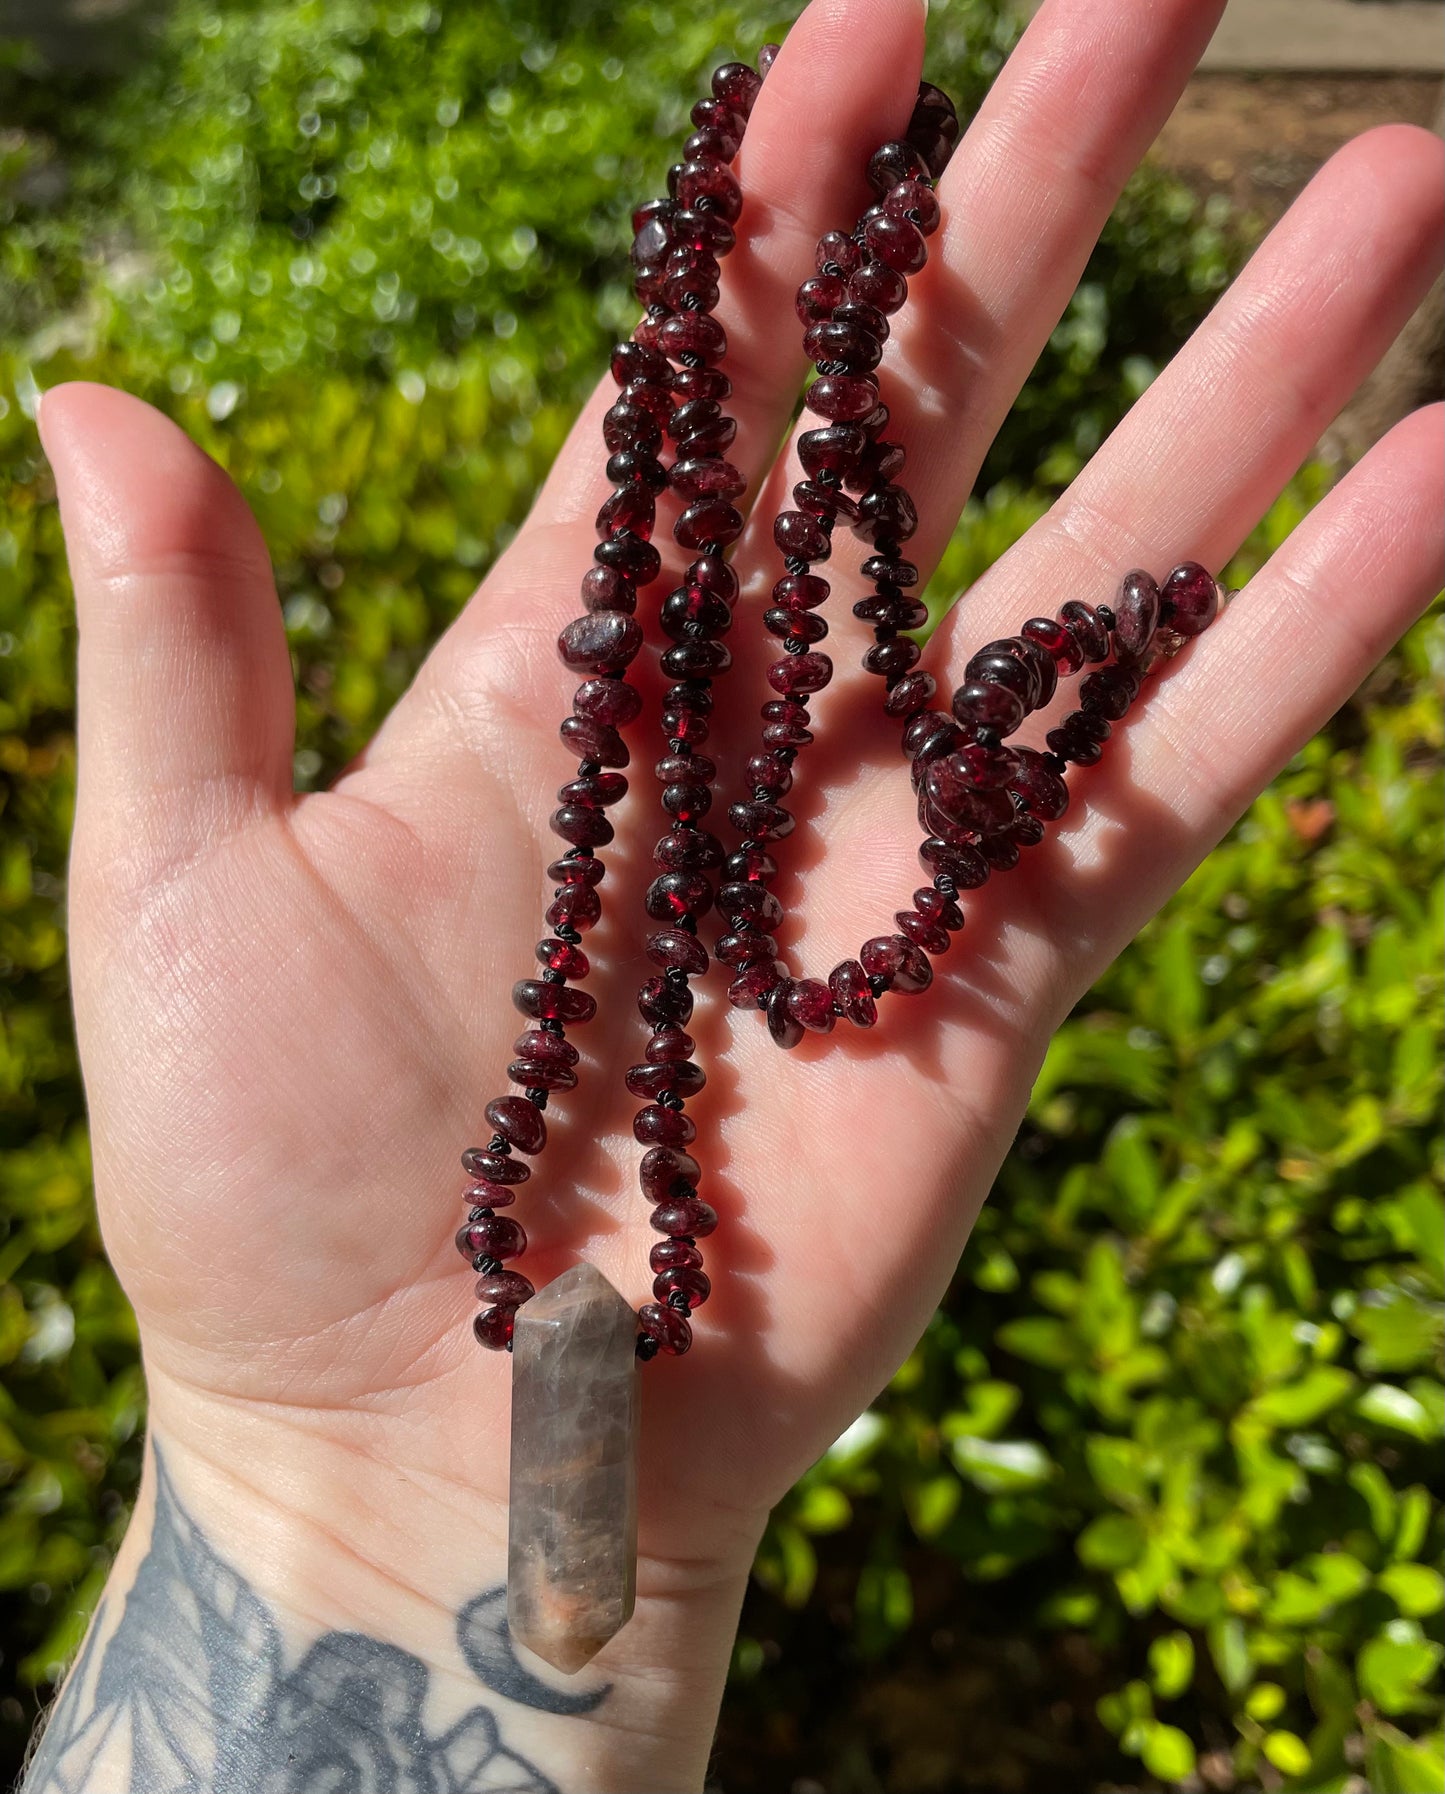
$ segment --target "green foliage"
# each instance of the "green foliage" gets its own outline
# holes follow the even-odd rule
[[[732,1706],[750,1733],[814,1661],[785,1642],[789,1616],[827,1585],[830,1646],[864,1665],[839,1696],[905,1662],[947,1587],[1007,1654],[1040,1637],[1086,1646],[1097,1669],[1062,1668],[1053,1689],[1103,1725],[1038,1768],[1040,1788],[1143,1770],[1176,1781],[1224,1739],[1239,1776],[1324,1790],[1363,1761],[1373,1789],[1439,1787],[1440,1509],[1441,1205],[1430,1123],[1438,1097],[1439,621],[1429,623],[1286,774],[1066,1026],[1047,1059],[1026,1128],[944,1308],[888,1393],[802,1481],[775,1517],[739,1646]],[[77,373],[126,386],[160,403],[234,472],[267,529],[299,675],[298,784],[320,781],[355,752],[518,523],[612,337],[631,323],[622,250],[631,201],[657,189],[692,93],[719,50],[753,53],[790,7],[555,0],[179,0],[129,74],[49,72],[14,45],[0,53],[0,548],[0,1474],[0,1628],[16,1692],[44,1687],[75,1642],[135,1488],[143,1400],[131,1317],[100,1252],[65,983],[64,868],[73,797],[73,624],[53,496],[30,421],[36,389]],[[989,462],[934,591],[976,578],[1044,508],[1206,310],[1244,248],[1239,229],[1156,171],[1132,185]],[[933,0],[933,69],[970,106],[985,90],[1018,26],[997,0]],[[1274,510],[1237,571],[1248,573],[1323,490],[1308,471]],[[0,1709],[13,1748],[29,1715],[14,1691]]]

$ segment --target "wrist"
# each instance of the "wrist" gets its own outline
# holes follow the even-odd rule
[[[146,1627],[154,1613],[208,1606],[210,1625],[136,1636],[137,1648],[151,1660],[173,1654],[169,1677],[183,1680],[197,1651],[214,1655],[205,1683],[217,1708],[225,1707],[229,1666],[244,1665],[234,1711],[208,1715],[217,1737],[255,1732],[258,1712],[279,1728],[290,1761],[322,1740],[333,1750],[391,1752],[377,1760],[415,1774],[419,1785],[466,1786],[488,1752],[527,1788],[587,1793],[678,1794],[701,1788],[760,1516],[733,1521],[723,1550],[665,1560],[641,1553],[635,1615],[586,1671],[564,1678],[510,1640],[505,1626],[506,1505],[466,1484],[407,1470],[403,1436],[365,1435],[354,1415],[275,1416],[178,1389],[153,1378],[153,1438],[143,1494],[115,1583],[129,1591],[119,1626]]]

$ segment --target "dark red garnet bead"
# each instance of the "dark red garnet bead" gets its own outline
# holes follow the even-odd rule
[[[877,1019],[876,1003],[869,985],[868,976],[860,962],[856,960],[846,960],[835,967],[829,976],[828,985],[833,1002],[847,1020],[858,1026],[873,1027]]]
[[[681,1356],[689,1350],[692,1343],[692,1330],[688,1319],[680,1312],[669,1305],[650,1303],[642,1306],[637,1313],[643,1333],[657,1342],[658,1349],[666,1355]]]
[[[668,1023],[657,1026],[643,1051],[649,1064],[663,1064],[683,1061],[691,1058],[695,1050],[695,1042],[679,1025]]]
[[[633,1121],[634,1137],[643,1145],[660,1145],[672,1148],[687,1147],[696,1137],[696,1124],[684,1113],[655,1104],[649,1104],[638,1111]]]
[[[474,1292],[479,1301],[513,1308],[523,1304],[534,1296],[535,1290],[529,1279],[514,1271],[503,1270],[484,1274],[478,1278]]]
[[[710,1205],[695,1197],[683,1197],[657,1204],[649,1221],[655,1230],[674,1238],[699,1238],[709,1236],[717,1227],[717,1215]]]
[[[694,1191],[701,1174],[699,1163],[684,1150],[656,1145],[644,1153],[639,1165],[639,1182],[644,1197],[653,1203],[673,1200],[689,1195]]]
[[[474,1147],[466,1149],[461,1156],[462,1167],[469,1177],[504,1186],[518,1185],[527,1181],[531,1175],[531,1166],[504,1153]]]
[[[666,1304],[671,1295],[679,1293],[685,1296],[690,1307],[700,1306],[707,1301],[711,1291],[711,1283],[706,1273],[699,1268],[681,1266],[662,1270],[656,1275],[653,1285],[653,1293],[659,1303]]]
[[[1112,608],[1115,619],[1115,640],[1121,658],[1142,659],[1151,645],[1160,618],[1161,598],[1159,587],[1147,572],[1136,569],[1125,575]]]
[[[517,1150],[532,1155],[540,1153],[546,1145],[547,1133],[545,1120],[541,1112],[526,1098],[510,1095],[495,1099],[487,1105],[484,1114],[488,1124]]]
[[[497,1350],[509,1350],[513,1337],[516,1309],[512,1306],[499,1306],[485,1309],[479,1312],[473,1320],[473,1333],[478,1342],[488,1349]]]
[[[649,1266],[655,1274],[674,1269],[701,1269],[704,1261],[700,1249],[688,1239],[668,1237],[654,1243],[649,1252]]]
[[[914,994],[925,990],[932,982],[932,968],[925,954],[902,935],[876,937],[864,943],[860,953],[860,960],[869,977],[884,980],[887,988],[903,994]]]
[[[471,1260],[481,1255],[504,1261],[520,1256],[526,1249],[526,1235],[521,1225],[510,1217],[493,1215],[466,1222],[456,1236],[456,1245],[461,1254]]]
[[[805,1024],[793,1013],[790,1002],[793,987],[791,979],[783,978],[768,993],[766,1008],[767,1023],[770,1035],[779,1046],[790,1050],[804,1038]]]
[[[1161,622],[1182,636],[1191,637],[1200,633],[1214,620],[1219,608],[1219,588],[1212,575],[1198,562],[1186,561],[1173,569],[1161,587]]]
[[[523,1014],[539,1019],[558,1019],[570,1024],[578,1024],[591,1020],[596,1014],[596,1001],[590,994],[561,984],[535,980],[521,980],[513,986],[513,1005]]]

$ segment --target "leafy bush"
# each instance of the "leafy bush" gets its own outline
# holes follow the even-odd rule
[[[724,1729],[727,1787],[775,1789],[802,1772],[906,1790],[959,1785],[1043,1788],[1189,1768],[1321,1789],[1366,1750],[1376,1786],[1417,1786],[1439,1646],[1438,1509],[1427,1494],[1439,1414],[1440,1272],[1428,1118],[1437,1097],[1432,883],[1438,862],[1440,725],[1425,673],[1440,636],[1431,624],[1289,773],[1059,1036],[1022,1138],[945,1307],[890,1391],[782,1506],[761,1557]],[[0,1709],[13,1758],[34,1703],[79,1635],[135,1489],[143,1402],[131,1317],[99,1250],[65,982],[62,884],[74,779],[71,609],[53,497],[29,417],[36,388],[80,372],[159,402],[234,472],[267,529],[299,675],[298,783],[322,781],[358,747],[517,524],[611,338],[631,323],[621,248],[632,198],[656,190],[692,93],[718,51],[753,52],[780,21],[748,0],[715,9],[577,0],[178,0],[141,67],[118,78],[44,71],[15,46],[1,52],[0,323],[0,972],[7,1001],[0,1043],[0,1635],[13,1685]],[[1242,253],[1240,230],[1155,171],[1133,183],[984,474],[943,576],[971,579],[1036,516],[1205,310]],[[967,107],[982,93],[1018,28],[995,0],[933,0],[934,70]],[[1319,488],[1308,478],[1274,514],[1280,531]],[[822,1685],[819,1649],[859,1666]],[[957,1698],[908,1706],[946,1677]]]

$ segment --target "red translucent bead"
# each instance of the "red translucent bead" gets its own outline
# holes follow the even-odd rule
[[[713,900],[712,886],[709,880],[699,872],[676,871],[666,873],[654,880],[648,888],[644,902],[647,915],[655,921],[670,922],[684,916],[701,916],[711,908]]]
[[[642,700],[637,689],[621,678],[597,678],[586,680],[575,689],[573,704],[576,714],[606,727],[617,728],[633,721],[640,712]],[[618,800],[610,797],[602,801],[610,803]],[[624,780],[621,790],[625,793],[626,785]]]
[[[836,271],[847,277],[859,266],[862,259],[862,251],[852,237],[841,231],[828,231],[819,239],[815,255],[815,266],[820,273]]]
[[[642,631],[634,617],[618,611],[595,611],[575,619],[558,636],[558,652],[564,663],[574,670],[596,673],[617,670],[627,665],[636,655],[642,644]]]
[[[706,870],[719,865],[723,857],[721,843],[708,831],[691,827],[672,831],[659,838],[653,850],[653,863],[669,872],[685,872]],[[697,887],[669,887],[657,896],[656,902],[667,906],[655,912],[649,910],[656,920],[667,921],[688,913],[688,894]],[[680,892],[683,898],[679,906],[667,892]]]
[[[659,345],[671,358],[678,359],[687,354],[697,355],[708,361],[719,361],[726,352],[727,340],[723,327],[715,318],[700,312],[674,313],[659,329]]]
[[[866,170],[867,180],[874,193],[880,195],[886,194],[899,183],[917,179],[927,174],[927,167],[918,150],[906,142],[894,140],[886,142],[872,152]]]
[[[766,931],[775,928],[782,921],[784,912],[780,901],[760,879],[724,883],[719,889],[717,899],[718,910],[735,925],[746,924]]]
[[[478,1278],[475,1288],[476,1297],[481,1302],[514,1308],[523,1304],[534,1296],[535,1290],[529,1279],[517,1272],[503,1270],[484,1274]]]
[[[477,1208],[503,1208],[512,1206],[516,1199],[516,1190],[506,1186],[484,1182],[472,1182],[462,1193],[463,1204],[470,1209]]]
[[[623,775],[613,772],[602,772],[576,778],[563,784],[558,791],[559,802],[594,807],[606,807],[619,802],[628,790],[628,782]]]
[[[923,670],[914,670],[901,678],[886,692],[883,708],[887,715],[900,718],[909,717],[926,707],[937,693],[937,682],[932,674]]]
[[[1125,575],[1112,608],[1115,616],[1114,638],[1120,659],[1142,659],[1152,643],[1161,615],[1161,593],[1155,581],[1146,571],[1135,569]]]
[[[678,1062],[691,1058],[695,1050],[694,1040],[677,1024],[663,1024],[657,1028],[649,1040],[645,1049],[645,1057],[650,1064],[658,1064]]]
[[[566,1068],[574,1067],[579,1061],[579,1051],[560,1035],[539,1029],[522,1032],[513,1043],[513,1051],[517,1056],[542,1065]]]
[[[728,1000],[735,1008],[756,1009],[786,977],[787,967],[779,960],[766,960],[747,965],[728,987]]]
[[[652,962],[665,970],[680,969],[694,976],[705,973],[709,963],[707,951],[696,935],[680,929],[662,929],[649,935],[646,944],[647,956]]]
[[[1027,812],[1020,812],[1015,821],[1010,838],[1020,847],[1036,845],[1044,839],[1045,825],[1039,818]]]
[[[862,666],[870,673],[889,680],[899,679],[914,666],[922,653],[918,643],[904,635],[875,644],[863,655]]]
[[[559,728],[559,735],[564,745],[583,759],[594,760],[603,766],[622,768],[630,762],[630,752],[617,729],[590,716],[573,715],[564,719]]]
[[[653,1292],[659,1303],[666,1304],[669,1297],[676,1292],[686,1296],[691,1307],[700,1306],[707,1301],[711,1291],[711,1280],[700,1268],[680,1267],[664,1269],[656,1275],[653,1285]]]
[[[520,1256],[526,1249],[526,1235],[520,1224],[510,1217],[491,1215],[467,1222],[456,1235],[456,1245],[462,1255],[470,1259],[484,1255],[503,1262]]]
[[[1070,600],[1060,607],[1059,620],[1072,633],[1086,660],[1099,663],[1108,657],[1110,646],[1108,632],[1094,608],[1081,602]]]
[[[813,613],[770,608],[764,615],[764,624],[770,633],[787,643],[797,642],[807,646],[814,645],[829,633],[829,626],[824,618]]]
[[[920,862],[930,874],[949,878],[958,890],[975,889],[986,883],[989,876],[989,867],[981,854],[972,845],[952,845],[935,837],[923,841],[919,851]]]
[[[916,532],[918,520],[916,508],[911,497],[904,488],[895,484],[886,483],[872,488],[860,500],[857,533],[871,542],[881,537],[905,541]]]
[[[643,1145],[660,1145],[675,1148],[689,1146],[696,1137],[696,1124],[684,1113],[654,1104],[649,1104],[638,1111],[633,1120],[634,1137]]]
[[[709,80],[713,95],[726,106],[732,109],[744,118],[748,116],[762,87],[762,75],[741,61],[731,61],[716,68]]]
[[[817,979],[803,978],[790,983],[785,1000],[790,1016],[808,1030],[823,1033],[831,1032],[835,1023],[832,994],[827,985]]]
[[[605,863],[594,856],[582,856],[575,858],[564,858],[551,862],[546,869],[547,880],[555,886],[596,886],[605,876]]]
[[[767,668],[767,679],[772,688],[787,697],[802,693],[813,693],[824,688],[832,678],[833,664],[829,656],[820,652],[808,652],[777,660]]]
[[[989,837],[981,843],[980,849],[991,866],[999,870],[1009,870],[1016,866],[1020,857],[1019,842],[1010,835],[999,834]]]
[[[821,376],[810,385],[805,394],[805,403],[811,411],[836,422],[852,422],[868,415],[878,403],[878,386],[874,380],[863,374],[836,374]]]
[[[1093,766],[1102,758],[1102,745],[1097,739],[1084,733],[1078,728],[1076,720],[1085,714],[1076,711],[1057,728],[1048,732],[1046,742],[1048,749],[1066,761],[1083,766]]]
[[[509,1095],[489,1101],[484,1111],[485,1119],[494,1131],[519,1151],[532,1155],[540,1153],[545,1147],[547,1136],[546,1124],[542,1113],[524,1097]]]
[[[778,514],[773,523],[773,540],[783,555],[809,561],[827,560],[831,550],[829,533],[817,519],[802,511],[788,510]]]
[[[900,310],[906,299],[908,290],[906,279],[899,271],[880,260],[870,260],[858,268],[848,279],[849,299],[872,305],[887,316]]]
[[[684,1061],[659,1064],[641,1064],[630,1067],[625,1075],[625,1086],[633,1096],[653,1101],[661,1095],[673,1093],[685,1098],[695,1095],[705,1086],[706,1076],[702,1068],[694,1063]]]
[[[605,540],[626,532],[647,541],[651,537],[655,520],[655,501],[651,493],[639,485],[629,484],[618,488],[600,507],[596,517],[597,534]]]
[[[647,1024],[674,1023],[682,1027],[690,1019],[694,1004],[692,993],[685,983],[675,985],[664,976],[659,975],[646,979],[639,989],[637,1003],[639,1013]]]
[[[644,1333],[656,1340],[661,1353],[672,1356],[682,1356],[689,1350],[692,1343],[692,1329],[686,1317],[671,1306],[651,1302],[641,1307],[638,1312],[639,1323]]]
[[[910,275],[920,270],[927,261],[927,244],[921,231],[908,220],[883,215],[871,218],[864,228],[864,244],[873,257],[904,275]]]
[[[925,181],[911,178],[902,181],[887,191],[882,202],[885,215],[890,218],[906,220],[914,225],[926,237],[936,231],[941,219],[941,209],[933,188]]]
[[[473,1334],[480,1344],[491,1350],[507,1350],[513,1338],[515,1318],[515,1306],[499,1306],[485,1309],[477,1314],[473,1322]]]
[[[886,979],[888,988],[903,994],[915,994],[927,988],[932,980],[932,968],[926,956],[903,935],[872,938],[862,946],[859,957],[870,978]]]
[[[527,1181],[531,1174],[530,1166],[506,1154],[476,1147],[466,1149],[461,1156],[462,1166],[468,1177],[504,1186],[515,1186]]]
[[[803,351],[806,356],[820,366],[836,367],[849,373],[863,373],[876,368],[881,360],[883,345],[879,337],[859,324],[833,319],[811,325],[804,334]]]
[[[749,790],[766,792],[768,796],[776,798],[787,794],[793,783],[793,773],[789,763],[777,750],[751,755],[746,767],[745,777]]]
[[[835,423],[823,428],[803,432],[798,439],[799,458],[805,471],[812,479],[827,471],[845,477],[855,470],[869,442],[862,423]]]
[[[923,710],[913,716],[903,730],[901,744],[904,755],[910,759],[932,759],[949,752],[964,740],[963,731],[950,715],[938,710]]]
[[[610,365],[613,378],[619,386],[625,386],[634,380],[650,382],[666,382],[672,371],[664,356],[635,342],[630,341],[618,345],[612,352]]]
[[[952,702],[954,717],[967,728],[990,728],[1002,736],[1010,735],[1021,725],[1026,714],[1025,703],[1018,693],[1001,684],[970,680],[955,692]]]
[[[544,919],[550,927],[557,928],[568,925],[583,933],[597,923],[601,913],[601,903],[592,881],[584,882],[579,881],[562,888],[544,913]]]
[[[774,605],[794,611],[805,611],[815,608],[827,600],[831,589],[828,581],[819,576],[811,574],[790,575],[775,582],[772,593]]]
[[[669,753],[662,756],[654,765],[654,776],[664,785],[691,779],[702,781],[710,781],[716,778],[717,768],[715,762],[703,755],[687,753]]]
[[[739,971],[757,962],[777,958],[778,946],[775,937],[750,927],[736,928],[720,937],[715,946],[716,957],[721,963]]]
[[[507,1069],[508,1078],[528,1089],[539,1089],[554,1092],[571,1090],[576,1087],[578,1080],[575,1072],[565,1067],[541,1065],[529,1060],[520,1059],[510,1062]]]
[[[930,886],[925,886],[913,892],[913,908],[928,922],[940,925],[950,932],[956,932],[964,926],[964,917],[955,902]]]
[[[549,820],[549,827],[561,838],[574,845],[592,847],[608,844],[614,837],[614,827],[601,809],[578,805],[565,805],[554,811]]]
[[[596,1000],[587,993],[561,984],[537,980],[520,980],[513,986],[513,1004],[521,1013],[539,1019],[558,1019],[575,1024],[591,1020],[596,1012]]]
[[[1214,620],[1219,608],[1219,588],[1212,575],[1198,562],[1186,561],[1173,569],[1161,587],[1161,622],[1181,635],[1191,637],[1201,633]]]
[[[702,157],[684,163],[676,184],[676,197],[682,206],[692,208],[704,200],[708,210],[732,223],[741,215],[742,193],[738,182],[723,160],[711,157]],[[668,348],[665,331],[662,335],[662,347]]]
[[[586,956],[575,946],[554,938],[548,938],[538,943],[535,950],[538,961],[548,969],[558,971],[571,981],[584,978],[589,974],[590,964]]]
[[[1116,721],[1124,716],[1140,690],[1140,678],[1136,668],[1128,665],[1113,665],[1086,676],[1080,688],[1080,705],[1082,710]]]
[[[650,1249],[649,1262],[652,1271],[658,1274],[671,1269],[701,1269],[704,1261],[700,1248],[686,1239],[665,1238],[655,1243]]]
[[[1032,749],[1018,749],[1018,764],[1010,781],[1010,789],[1020,797],[1029,811],[1041,821],[1052,821],[1062,816],[1068,808],[1069,792],[1064,780],[1046,764],[1042,755]]]
[[[868,984],[867,975],[858,960],[846,960],[835,966],[829,976],[828,985],[831,998],[846,1019],[858,1026],[873,1027],[877,1019],[876,1003]]]
[[[674,463],[669,475],[670,483],[679,496],[687,500],[713,499],[730,500],[739,497],[746,489],[746,479],[730,461],[716,457],[696,457]]]
[[[711,1234],[717,1226],[717,1215],[710,1205],[696,1197],[683,1197],[657,1205],[651,1217],[651,1224],[656,1231],[674,1237],[700,1238]]]
[[[916,911],[904,910],[895,913],[895,922],[901,933],[916,946],[931,954],[937,955],[946,952],[951,942],[948,933],[941,925],[930,922]]]
[[[1060,673],[1070,675],[1078,671],[1084,660],[1083,650],[1076,639],[1062,623],[1050,618],[1031,618],[1020,629],[1023,636],[1034,641],[1052,656]]]
[[[949,96],[930,82],[920,82],[918,96],[905,135],[910,144],[922,155],[935,180],[941,176],[960,135],[960,126],[956,111]]]
[[[700,1167],[695,1159],[684,1151],[664,1146],[654,1146],[644,1154],[639,1165],[639,1182],[643,1195],[651,1202],[671,1201],[687,1195],[694,1191],[700,1177]]]
[[[732,382],[721,369],[701,367],[684,367],[672,371],[671,390],[683,403],[696,399],[706,399],[721,403],[732,394]]]
[[[805,1025],[795,1017],[789,1005],[793,982],[785,977],[770,992],[767,999],[766,1012],[769,1033],[776,1044],[785,1049],[791,1049],[801,1041],[805,1032]]]
[[[599,542],[594,550],[594,559],[599,565],[616,569],[638,586],[650,584],[657,577],[661,567],[661,558],[657,549],[640,535],[625,532]]]
[[[679,545],[690,551],[712,543],[726,545],[736,540],[743,528],[742,513],[724,499],[699,499],[685,508],[674,525],[674,535]]]
[[[593,565],[581,581],[581,595],[587,611],[620,611],[630,614],[635,610],[636,596],[633,586],[615,569]]]
[[[828,319],[846,297],[846,285],[841,276],[818,274],[806,279],[797,290],[795,307],[799,320],[806,326]]]
[[[763,800],[750,800],[730,805],[728,814],[730,822],[744,838],[760,842],[781,839],[790,834],[795,826],[795,819],[792,813],[781,805]]]

